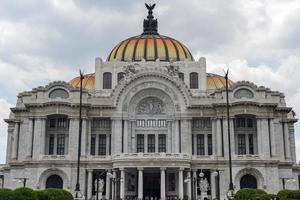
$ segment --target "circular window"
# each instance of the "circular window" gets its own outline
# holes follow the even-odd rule
[[[234,95],[235,98],[253,98],[254,96],[253,92],[248,89],[242,88],[244,89],[240,89],[235,92]]]
[[[52,91],[51,91],[49,95],[49,98],[53,99],[58,98],[66,99],[69,98],[69,95],[67,91],[63,89],[56,89]]]

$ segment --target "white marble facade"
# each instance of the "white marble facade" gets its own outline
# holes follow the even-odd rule
[[[103,198],[109,199],[116,198],[144,198],[152,194],[162,198],[173,197],[190,199],[195,197],[200,198],[200,191],[195,191],[195,183],[199,181],[199,174],[203,169],[211,187],[207,195],[212,198],[218,197],[218,184],[215,170],[220,170],[220,194],[223,199],[227,191],[229,178],[227,161],[228,154],[227,126],[224,88],[209,92],[203,88],[197,90],[189,89],[188,85],[162,67],[166,62],[142,62],[135,66],[135,73],[117,83],[116,78],[112,78],[112,90],[101,89],[102,75],[103,71],[111,71],[114,76],[129,63],[119,62],[103,62],[96,58],[95,90],[83,90],[83,123],[80,180],[82,190],[88,199],[92,198],[95,194],[93,186],[97,171],[106,171],[112,173],[114,178],[102,176],[105,183]],[[53,82],[46,86],[36,88],[31,91],[19,94],[16,106],[12,108],[10,118],[5,120],[8,124],[7,163],[2,167],[0,172],[3,176],[4,187],[13,188],[22,186],[14,178],[23,177],[28,178],[27,186],[37,189],[45,188],[49,177],[54,174],[61,177],[63,189],[74,191],[76,179],[76,165],[78,138],[79,89],[65,82]],[[273,193],[283,188],[298,188],[299,167],[296,163],[294,130],[293,125],[296,120],[292,114],[292,109],[286,106],[283,94],[263,87],[258,87],[252,83],[243,81],[231,85],[229,93],[230,101],[230,124],[233,160],[233,179],[236,190],[240,188],[242,176],[250,175],[256,179],[257,187]],[[239,143],[237,133],[251,133],[252,130],[244,130],[238,127],[238,116],[253,116],[255,125],[253,136],[248,136],[244,145]],[[205,59],[201,58],[199,62],[174,62],[183,71],[196,71],[200,74],[205,72]],[[61,128],[51,130],[51,123]],[[51,92],[58,90],[57,95],[51,96]],[[61,93],[61,89],[65,91],[66,95]],[[51,122],[51,118],[59,120]],[[199,79],[206,78],[203,74]],[[63,141],[59,139],[64,134]]]
[[[102,199],[149,199],[153,196],[157,199],[202,199],[199,185],[201,172],[210,185],[207,196],[212,199],[219,198],[224,199],[228,190],[229,182],[228,153],[228,122],[226,116],[226,91],[224,87],[224,78],[217,75],[208,75],[206,69],[206,59],[202,57],[197,61],[186,59],[163,61],[158,60],[152,61],[145,60],[126,62],[115,59],[104,62],[98,57],[95,62],[95,73],[86,75],[84,81],[83,100],[80,181],[81,190],[87,199],[95,199],[96,192],[95,179],[101,174],[100,178],[104,181]],[[79,92],[78,83],[60,81],[19,93],[16,106],[12,108],[9,118],[5,120],[8,124],[7,151],[6,164],[0,166],[0,187],[15,188],[23,186],[15,178],[28,178],[26,186],[36,189],[42,189],[48,187],[59,187],[74,192],[76,181],[76,169],[79,127]],[[230,116],[229,123],[233,170],[233,179],[235,190],[244,187],[255,187],[263,189],[270,193],[275,193],[284,188],[299,189],[300,166],[296,164],[294,124],[297,120],[291,108],[286,105],[284,94],[246,81],[231,83],[229,88]],[[198,77],[192,79],[192,73]]]

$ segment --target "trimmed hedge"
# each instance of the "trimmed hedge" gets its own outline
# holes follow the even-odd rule
[[[259,197],[262,198],[259,200],[269,200],[274,198],[277,196],[274,194],[265,194]]]
[[[39,190],[35,191],[29,188],[19,188],[14,190],[6,189],[0,189],[0,200],[74,200],[74,199],[71,193],[65,190],[61,189],[52,189]]]
[[[50,189],[46,189],[38,192],[40,192],[40,199],[37,200],[73,200],[73,198],[72,194],[67,191],[60,189],[48,188]]]
[[[38,200],[37,193],[33,190],[29,188],[18,188],[13,191],[13,200]]]
[[[280,199],[281,200],[299,200],[300,198],[300,190],[286,190],[288,189],[279,191],[277,195]]]
[[[264,195],[266,195],[268,194],[264,191],[260,189],[256,189],[244,188],[245,189],[241,189],[235,194],[234,199],[237,200],[256,200],[256,197],[259,197],[261,200]]]
[[[12,200],[13,191],[10,189],[3,188],[1,189],[0,187],[0,200]]]

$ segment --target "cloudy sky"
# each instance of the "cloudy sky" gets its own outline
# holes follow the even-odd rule
[[[15,104],[17,93],[57,80],[69,80],[76,76],[79,68],[83,68],[87,72],[94,72],[94,61],[97,56],[105,59],[111,50],[119,41],[142,32],[142,22],[146,15],[144,1],[136,0],[42,0],[0,0],[0,164],[5,162],[7,127],[3,120],[9,116],[9,108]],[[200,0],[156,0],[157,5],[153,14],[158,18],[159,28],[159,33],[176,38],[188,47],[197,60],[201,55],[207,57],[208,71],[222,74],[225,67],[229,66],[231,79],[235,81],[240,80],[249,80],[259,85],[263,85],[285,93],[288,106],[292,106],[300,117],[300,42],[299,38],[300,30],[300,0]],[[298,160],[300,160],[300,127],[299,122],[296,126],[296,134],[298,149]],[[145,1],[153,4],[153,0]]]

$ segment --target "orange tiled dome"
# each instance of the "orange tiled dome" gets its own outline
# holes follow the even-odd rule
[[[162,61],[182,61],[186,59],[190,61],[194,60],[192,55],[185,45],[174,39],[169,37],[157,34],[144,34],[137,36],[129,38],[121,42],[116,46],[112,50],[107,59],[107,61],[112,61],[115,59],[119,61],[141,61],[143,58],[147,61],[154,61],[158,58]]]
[[[208,90],[212,90],[219,89],[225,87],[225,78],[222,76],[216,74],[208,73],[207,74],[207,88]],[[84,74],[83,87],[84,88],[90,90],[94,89],[95,87],[95,74],[93,73],[85,75]],[[79,87],[80,85],[80,77],[76,77],[70,81],[68,83],[74,87]],[[230,86],[234,84],[234,82],[230,80],[229,79],[229,84]]]

